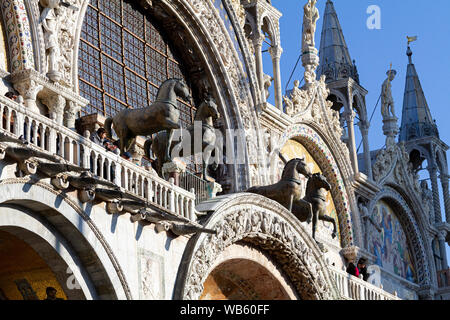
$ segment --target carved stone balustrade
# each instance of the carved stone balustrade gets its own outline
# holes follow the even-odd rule
[[[157,176],[153,171],[149,171],[130,162],[94,143],[87,138],[52,120],[37,113],[22,105],[3,96],[0,96],[0,112],[4,120],[0,122],[0,132],[8,132],[17,138],[21,136],[33,146],[53,154],[57,154],[71,164],[89,169],[94,175],[114,183],[123,190],[164,208],[171,212],[194,221],[196,220],[195,207],[195,195]]]
[[[344,271],[340,270],[336,268],[330,268],[331,273],[334,277],[334,279],[342,298],[349,300],[402,300],[395,295],[389,293],[367,282],[353,276]]]

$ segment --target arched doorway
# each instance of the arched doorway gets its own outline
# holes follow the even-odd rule
[[[51,187],[41,182],[36,182],[32,184],[24,184],[19,181],[9,181],[0,184],[0,229],[11,233],[26,242],[53,268],[59,257],[63,262],[54,273],[62,272],[60,284],[66,283],[69,276],[67,267],[69,267],[81,288],[83,294],[87,300],[96,299],[112,300],[117,299],[132,299],[128,284],[115,254],[105,240],[101,231],[88,215],[69,198],[57,193],[51,192]],[[47,245],[45,252],[41,250]],[[58,258],[52,258],[55,254]]]
[[[207,278],[204,284],[204,290],[199,300],[288,300],[299,299],[295,293],[295,289],[279,267],[265,254],[257,249],[244,244],[234,244],[226,249],[216,261],[217,265]]]
[[[54,287],[57,291],[56,297],[66,300],[71,299],[86,299],[70,270],[67,266],[54,250],[36,235],[23,229],[17,228],[0,228],[0,300],[42,300],[46,298],[46,287]],[[28,244],[27,241],[32,241],[32,245]]]
[[[174,294],[174,299],[186,300],[197,300],[201,298],[208,283],[208,277],[216,275],[219,271],[228,272],[237,270],[232,264],[236,263],[247,268],[235,274],[253,285],[261,280],[252,280],[250,275],[243,271],[255,268],[255,264],[247,262],[252,261],[266,269],[269,273],[257,267],[274,284],[274,277],[292,299],[299,298],[303,300],[322,300],[339,299],[340,295],[329,271],[323,255],[316,243],[299,224],[297,218],[279,204],[262,196],[245,193],[231,195],[221,196],[197,206],[197,210],[201,212],[209,212],[207,220],[203,224],[206,228],[216,230],[216,235],[198,234],[190,239],[184,252],[177,276]],[[228,255],[227,251],[238,245],[244,245],[252,248],[268,258],[274,266],[266,266],[243,250],[235,250],[245,254]],[[266,290],[262,289],[253,290],[264,294]],[[225,262],[238,260],[229,265]]]

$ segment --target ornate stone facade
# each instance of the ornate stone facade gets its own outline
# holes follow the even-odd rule
[[[342,115],[335,105],[348,100],[357,101],[362,121],[359,126],[367,139],[369,126],[364,103],[365,90],[352,79],[347,79],[337,87],[330,84],[325,75],[315,76],[320,57],[312,39],[316,28],[306,23],[305,53],[302,61],[305,68],[305,84],[296,81],[291,92],[284,97],[281,93],[280,61],[282,53],[279,20],[282,14],[266,0],[182,0],[140,1],[133,10],[142,10],[161,25],[161,29],[177,35],[168,38],[182,55],[192,79],[193,92],[199,96],[210,93],[218,103],[220,115],[220,130],[230,136],[237,131],[243,133],[244,159],[221,167],[224,185],[207,181],[208,192],[205,202],[198,189],[184,190],[172,179],[164,180],[152,171],[124,159],[89,140],[84,132],[75,132],[79,112],[90,103],[81,94],[78,75],[81,47],[81,29],[92,7],[88,0],[51,1],[4,0],[1,8],[8,42],[10,70],[5,70],[3,91],[15,89],[23,99],[13,100],[0,95],[0,112],[4,120],[0,124],[0,206],[8,212],[0,217],[0,230],[19,236],[19,227],[35,234],[42,232],[50,247],[58,240],[63,244],[56,274],[69,265],[81,287],[75,297],[90,299],[196,299],[206,295],[204,283],[222,263],[234,262],[218,260],[227,249],[243,246],[267,259],[273,279],[281,279],[279,287],[288,288],[284,297],[312,300],[364,299],[370,296],[350,296],[345,286],[361,285],[366,291],[387,299],[398,299],[393,294],[396,290],[402,298],[438,298],[436,273],[442,269],[434,261],[433,237],[442,242],[448,239],[449,224],[436,225],[436,195],[419,181],[411,157],[404,144],[396,144],[393,122],[387,147],[378,151],[373,168],[369,165],[367,174],[359,170],[353,132],[356,111],[349,105]],[[292,139],[300,144],[310,155],[330,184],[340,239],[323,239],[323,246],[318,246],[311,236],[311,225],[298,219],[282,206],[264,197],[242,193],[251,186],[270,184],[280,179],[283,167],[279,152]],[[390,205],[403,229],[415,269],[416,281],[400,278],[386,270],[381,271],[381,282],[389,292],[352,278],[340,280],[348,262],[364,257],[371,266],[377,258],[370,252],[367,237],[371,214],[381,200]],[[270,36],[273,73],[270,81],[264,76],[261,53],[265,33]],[[229,280],[245,284],[250,297],[262,296],[248,280],[228,269],[223,272]],[[103,15],[112,14],[105,4],[121,6],[124,0],[98,1]],[[234,153],[238,152],[238,139],[231,138],[228,147]],[[369,145],[365,139],[365,164],[371,164]],[[267,102],[267,90],[273,88],[275,105]],[[343,131],[342,122],[351,124],[352,130]],[[55,173],[48,169],[49,165],[63,169]],[[442,167],[446,156],[441,153],[439,162]],[[23,223],[14,217],[14,213],[23,218]],[[316,1],[308,1],[311,10]]]

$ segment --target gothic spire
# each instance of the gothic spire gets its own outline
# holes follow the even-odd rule
[[[318,77],[325,74],[327,77],[326,81],[330,82],[351,77],[352,78],[359,83],[359,76],[354,61],[352,62],[349,52],[337,14],[332,1],[328,0],[326,4],[321,37],[320,52],[320,64],[318,70]]]
[[[402,123],[400,131],[400,141],[406,141],[413,140],[418,138],[435,136],[439,137],[438,129],[433,119],[423,91],[415,66],[412,61],[412,57],[413,53],[410,47],[408,46],[407,54],[409,61],[407,69],[406,81],[403,105],[402,119]]]

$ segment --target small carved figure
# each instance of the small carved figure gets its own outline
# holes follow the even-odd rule
[[[148,136],[162,131],[166,131],[168,136],[167,145],[171,145],[175,129],[180,129],[179,119],[180,117],[180,112],[177,108],[177,95],[186,101],[191,101],[189,89],[183,80],[174,78],[165,81],[160,87],[155,102],[150,106],[146,108],[134,109],[125,109],[118,113],[112,118],[105,119],[105,128],[110,139],[111,137],[111,131],[113,126],[116,133],[119,138],[121,155],[128,151],[135,140],[137,136]],[[166,149],[166,159],[171,160],[170,149]]]
[[[392,94],[392,87],[391,82],[394,80],[397,73],[396,70],[389,70],[387,73],[388,77],[383,83],[382,88],[381,99],[381,103],[382,107],[381,111],[383,118],[383,120],[393,118],[391,117],[396,117],[395,113],[394,100]]]
[[[270,75],[264,74],[264,84],[265,96],[267,100],[270,96],[269,88],[271,87],[273,79]]]
[[[286,114],[291,115],[294,113],[294,105],[289,97],[283,96],[284,105],[286,109]]]

